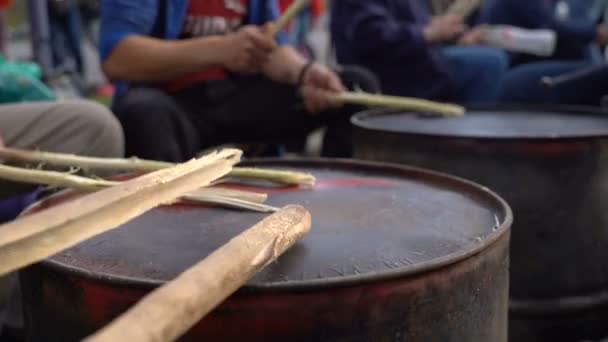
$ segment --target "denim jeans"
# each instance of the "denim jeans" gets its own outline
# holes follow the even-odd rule
[[[463,98],[464,103],[468,104],[475,103],[491,103],[495,102],[499,82],[507,71],[509,66],[509,57],[504,51],[487,47],[452,46],[443,48],[442,53],[446,58],[452,75]]]
[[[50,14],[50,22],[53,58],[54,67],[63,67],[69,59],[74,63],[75,71],[81,74],[84,72],[84,65],[81,45],[83,30],[82,18],[78,6],[73,6],[68,13],[57,15]]]
[[[608,71],[598,73],[552,88],[547,88],[540,83],[544,76],[556,76],[591,66],[592,62],[584,61],[544,61],[525,64],[514,68],[507,73],[502,80],[498,91],[497,100],[504,103],[542,103],[584,105],[597,106],[604,95],[608,94]]]

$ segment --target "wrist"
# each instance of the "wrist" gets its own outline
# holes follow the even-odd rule
[[[207,66],[211,65],[213,66],[226,67],[226,63],[229,59],[228,57],[230,49],[232,48],[232,41],[230,35],[223,36],[198,38],[200,48],[192,52],[199,56],[200,65]],[[200,53],[200,51],[205,51],[205,53]]]
[[[314,61],[309,61],[302,65],[298,73],[295,84],[297,88],[300,88],[303,84],[305,80],[307,74],[312,67],[315,63]]]

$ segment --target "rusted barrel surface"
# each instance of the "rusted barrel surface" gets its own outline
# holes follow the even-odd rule
[[[277,262],[269,266],[190,331],[183,341],[498,341],[506,341],[508,304],[508,248],[511,213],[506,203],[489,191],[469,182],[425,171],[390,165],[337,161],[265,161],[254,164],[311,172],[319,179],[315,189],[251,186],[270,193],[270,204],[278,206],[294,203],[306,206],[313,215],[313,231]],[[95,331],[123,312],[149,291],[175,276],[263,217],[259,214],[208,207],[181,204],[155,209],[119,229],[92,239],[22,272],[28,341],[76,341]],[[65,196],[43,202],[38,209],[51,207],[71,197]]]
[[[356,156],[363,159],[396,162],[431,168],[473,180],[487,186],[504,197],[514,210],[515,220],[511,250],[511,307],[510,336],[512,341],[577,341],[608,336],[608,116],[585,109],[570,108],[559,111],[510,107],[490,107],[470,110],[464,118],[440,119],[403,113],[374,111],[362,113],[354,118]]]

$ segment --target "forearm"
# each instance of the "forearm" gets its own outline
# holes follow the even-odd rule
[[[144,82],[156,82],[169,81],[188,74],[209,67],[222,65],[222,52],[224,48],[222,37],[201,38],[170,41],[135,35],[126,38],[116,46],[103,64],[104,71],[109,78],[115,81]]]
[[[295,85],[298,81],[298,77],[303,67],[307,64],[307,60],[296,51],[296,50],[289,46],[284,46],[277,49],[270,57],[270,59],[263,69],[263,74],[275,82],[284,83]]]

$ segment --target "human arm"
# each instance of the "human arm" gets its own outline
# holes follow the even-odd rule
[[[361,58],[386,58],[390,56],[394,58],[399,58],[424,55],[429,43],[425,37],[425,26],[414,22],[413,12],[411,21],[397,20],[390,7],[380,2],[351,0],[341,0],[333,3],[332,20],[332,34],[337,37],[344,37]]]
[[[487,26],[482,25],[472,28],[474,29],[469,30],[463,34],[458,41],[458,45],[482,45],[484,42],[484,36],[487,31]]]
[[[267,60],[269,54],[276,48],[276,44],[272,38],[264,35],[257,26],[247,26],[234,33],[223,36],[186,39],[180,40],[162,39],[151,37],[159,12],[159,0],[141,0],[136,2],[127,0],[105,0],[102,4],[102,16],[100,48],[103,68],[107,76],[114,80],[137,82],[156,82],[169,81],[184,75],[213,66],[221,66],[236,72],[256,72]]]
[[[289,46],[282,46],[273,52],[268,62],[263,69],[265,76],[276,82],[290,84],[298,87],[303,97],[306,109],[311,113],[317,113],[327,109],[340,107],[342,104],[331,94],[346,90],[337,74],[326,67],[318,63],[310,63],[295,50]]]
[[[221,39],[215,37],[174,41],[170,41],[138,35],[132,35],[122,40],[112,51],[108,57],[103,63],[103,69],[107,77],[113,80],[136,82],[153,82],[168,81],[205,68],[220,65],[222,56],[221,49],[222,44]]]
[[[140,82],[169,81],[184,75],[202,70],[209,67],[220,66],[235,72],[250,73],[256,72],[268,61],[271,52],[275,50],[276,44],[272,39],[265,37],[257,27],[247,26],[234,33],[223,36],[188,39],[173,41],[135,35],[126,38],[117,45],[105,61],[103,65],[104,71],[109,78],[116,80]]]

